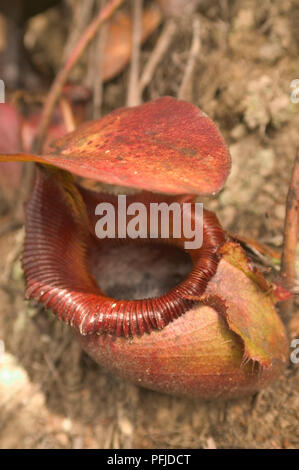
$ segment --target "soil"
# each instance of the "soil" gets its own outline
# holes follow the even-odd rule
[[[225,402],[194,401],[169,396],[142,389],[119,378],[102,369],[83,352],[73,336],[70,328],[55,319],[53,315],[34,304],[24,301],[24,281],[20,263],[23,229],[1,235],[0,242],[0,448],[109,448],[299,448],[299,366],[290,362],[280,379],[254,396]],[[201,31],[201,49],[197,59],[191,100],[217,122],[229,146],[233,162],[231,174],[224,189],[215,199],[204,199],[205,207],[215,211],[226,229],[255,238],[277,250],[281,250],[286,196],[293,162],[298,145],[299,105],[291,102],[291,82],[299,76],[299,4],[294,0],[260,2],[256,0],[210,2],[203,0],[198,9]],[[144,95],[144,101],[165,95],[177,96],[192,40],[190,20],[183,18],[171,46]],[[103,109],[105,113],[125,104],[128,71],[127,67],[117,78],[105,84]],[[66,29],[55,9],[39,15],[46,25],[42,37],[56,27],[58,33],[54,41],[61,41],[60,51],[66,40]],[[47,53],[49,46],[40,40],[31,52],[44,60],[44,69],[58,70],[58,59]],[[290,339],[299,338],[299,307],[297,302],[288,325]],[[161,32],[162,24],[142,47],[142,65],[146,62]],[[0,226],[10,220],[11,214],[3,202]],[[74,71],[73,79],[80,81],[81,67]]]

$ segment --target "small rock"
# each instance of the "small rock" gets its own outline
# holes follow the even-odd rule
[[[244,124],[240,123],[241,124],[237,124],[231,131],[231,137],[236,140],[239,140],[245,136],[247,131],[246,132],[246,128]]]
[[[283,53],[283,49],[279,43],[267,43],[261,47],[259,51],[259,56],[260,60],[269,64],[269,65],[273,64],[281,57]]]
[[[269,149],[264,148],[266,149],[262,149],[257,152],[257,161],[258,161],[260,165],[259,172],[260,176],[265,177],[271,174],[272,171],[274,167],[275,159],[275,154],[273,150],[269,148]]]
[[[214,439],[212,438],[214,437],[208,437],[206,442],[207,442],[206,446],[203,448],[208,449],[217,449],[217,447]]]
[[[237,15],[234,22],[234,30],[238,31],[239,30],[251,30],[254,26],[255,22],[254,15],[254,11],[255,10],[247,8],[249,9],[241,9]]]
[[[69,418],[65,418],[62,423],[62,429],[66,432],[70,432],[72,428],[72,422]]]
[[[124,417],[119,420],[119,426],[121,433],[127,436],[131,436],[133,432],[133,426],[131,422],[125,417]]]
[[[293,113],[293,109],[291,101],[288,95],[284,94],[272,100],[269,105],[271,116],[272,121],[275,127],[278,128],[283,124],[289,121],[292,117]]]

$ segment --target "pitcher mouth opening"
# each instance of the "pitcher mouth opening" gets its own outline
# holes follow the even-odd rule
[[[26,234],[23,264],[27,286],[27,297],[38,301],[64,321],[79,330],[81,334],[106,333],[116,336],[131,337],[148,333],[155,329],[161,329],[190,309],[194,302],[191,297],[202,295],[209,281],[216,271],[219,259],[217,252],[219,247],[224,241],[225,235],[215,215],[208,211],[204,211],[203,242],[201,248],[194,250],[185,250],[190,256],[182,252],[184,239],[170,238],[162,242],[168,244],[164,252],[170,251],[170,259],[178,261],[178,253],[185,258],[186,268],[178,282],[161,289],[156,295],[148,295],[142,298],[138,295],[117,295],[113,292],[109,293],[109,284],[99,282],[108,278],[109,268],[105,260],[111,240],[98,240],[94,233],[94,203],[104,197],[113,203],[114,196],[93,193],[79,188],[67,188],[51,176],[39,172],[33,193],[26,210]],[[138,202],[142,198],[147,202],[158,197],[150,192],[142,195],[131,196]],[[92,259],[95,253],[95,244],[99,253],[97,257],[98,274],[92,266]],[[133,255],[141,240],[129,240],[129,245]],[[161,240],[157,240],[155,250],[161,249]],[[73,190],[77,191],[78,201],[69,192]],[[152,240],[150,241],[145,248],[150,249]],[[165,196],[159,196],[161,201],[165,200]],[[137,249],[134,256],[138,258]],[[153,276],[155,270],[152,265]]]
[[[96,242],[91,249],[89,255],[89,263],[91,272],[104,293],[108,296],[120,300],[138,300],[152,298],[162,296],[179,284],[186,278],[192,269],[192,262],[190,256],[180,248],[175,247],[161,243],[156,244],[152,243],[128,241],[124,243],[112,242],[106,244],[105,249],[99,247]]]

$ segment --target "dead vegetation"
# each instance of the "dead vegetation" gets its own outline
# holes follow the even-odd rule
[[[24,301],[23,277],[19,261],[23,231],[18,224],[0,235],[0,338],[5,346],[5,355],[1,355],[0,376],[0,448],[270,448],[299,448],[299,366],[290,363],[280,381],[253,397],[226,402],[193,402],[140,389],[104,371],[82,352],[68,327],[56,321],[52,314]],[[298,144],[299,105],[291,102],[291,80],[298,78],[299,26],[299,9],[295,0],[287,0],[283,2],[250,0],[239,2],[227,0],[210,2],[203,0],[197,10],[195,23],[186,17],[177,22],[160,20],[141,48],[138,78],[141,84],[140,93],[144,101],[167,95],[177,96],[185,88],[188,98],[216,121],[230,147],[233,163],[232,171],[225,188],[217,199],[204,201],[206,207],[215,210],[225,229],[255,238],[280,252],[282,247],[285,204],[292,165]],[[38,81],[43,101],[50,81],[60,68],[62,59],[88,23],[101,2],[66,2],[31,19],[25,33],[25,45],[35,68],[26,75],[25,86],[34,95],[37,88],[30,88],[33,79]],[[128,98],[128,84],[133,70],[128,65],[115,77],[100,82],[95,82],[92,71],[99,66],[99,57],[95,57],[97,48],[94,43],[70,74],[70,80],[93,88],[94,93],[84,118],[93,116],[93,109],[102,114],[124,105]],[[11,222],[11,202],[1,193],[1,227]],[[297,303],[288,326],[291,338],[299,338],[299,311]],[[76,29],[72,29],[70,20],[62,21],[61,16],[66,7],[72,13]],[[164,37],[164,58],[157,61],[157,48]],[[103,32],[94,40],[102,51]],[[89,4],[85,12],[78,12],[80,3]],[[153,59],[157,66],[149,71],[149,65]],[[4,51],[6,38],[2,37],[0,43]],[[152,2],[146,0],[145,5],[150,9]],[[200,24],[200,46],[197,37]]]

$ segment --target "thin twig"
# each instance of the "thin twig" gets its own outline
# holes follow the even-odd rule
[[[130,69],[129,74],[129,82],[127,96],[127,106],[135,106],[140,104],[139,83],[140,52],[141,37],[142,31],[142,8],[143,0],[133,0],[133,22],[132,45],[132,53]]]
[[[94,5],[94,0],[85,0],[80,2],[76,1],[72,7],[72,18],[70,31],[64,48],[63,55],[63,62],[67,61],[68,58],[74,48],[80,37],[92,18],[92,14]]]
[[[33,152],[40,153],[42,149],[43,144],[51,119],[54,108],[63,87],[73,67],[81,56],[90,42],[94,37],[99,28],[105,21],[109,19],[116,9],[122,4],[124,0],[110,0],[104,9],[100,11],[96,17],[89,25],[86,29],[63,67],[57,75],[52,85],[46,100],[37,134],[33,144]]]
[[[281,267],[281,275],[287,288],[292,289],[295,283],[296,271],[296,262],[298,238],[299,220],[299,151],[298,151],[295,160],[287,197],[286,206],[286,211],[284,229],[284,240]],[[281,304],[281,311],[286,316],[290,315],[293,305],[293,299],[288,299]]]
[[[101,117],[101,112],[103,97],[103,59],[105,51],[105,47],[107,38],[107,24],[105,24],[100,30],[94,42],[94,51],[93,84],[93,118],[95,119]],[[100,3],[100,7],[102,10],[105,6],[105,0],[98,0]]]
[[[170,19],[166,23],[163,29],[155,47],[151,53],[150,57],[145,65],[139,81],[139,92],[141,97],[144,90],[148,85],[151,81],[157,67],[163,58],[169,47],[171,43],[177,29],[177,24],[174,20]]]
[[[188,59],[183,78],[178,93],[178,99],[185,100],[192,100],[192,83],[196,62],[200,49],[201,45],[200,36],[200,22],[198,17],[195,17],[193,21],[193,37]]]
[[[70,102],[67,98],[61,97],[59,100],[59,105],[61,113],[63,117],[65,127],[67,131],[68,132],[72,132],[76,127],[76,123],[72,107]]]

